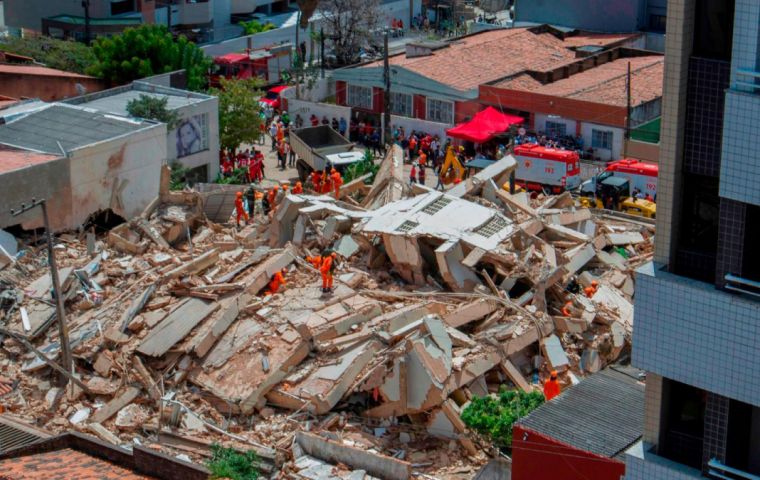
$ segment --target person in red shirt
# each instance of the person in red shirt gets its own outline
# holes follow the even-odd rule
[[[411,169],[409,179],[410,185],[416,183],[417,171],[416,167],[416,163],[413,163]]]
[[[550,375],[550,377],[544,384],[544,394],[547,401],[550,401],[561,393],[561,387],[558,380],[558,376],[557,372],[553,370]]]

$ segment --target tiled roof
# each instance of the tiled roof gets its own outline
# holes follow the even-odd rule
[[[155,478],[136,474],[131,471],[106,461],[72,449],[62,449],[60,450],[12,458],[0,461],[0,478],[11,480],[116,480],[151,480]]]
[[[481,84],[491,82],[501,78],[527,71],[549,71],[577,60],[575,53],[571,48],[579,45],[592,45],[611,46],[634,35],[621,35],[587,34],[562,40],[550,33],[536,33],[526,28],[514,28],[489,31],[465,37],[451,42],[448,47],[433,51],[431,55],[427,56],[408,58],[404,53],[390,58],[390,64],[402,67],[440,83],[462,91],[473,89]],[[383,62],[372,62],[367,67],[380,67]]]
[[[44,76],[65,77],[87,79],[92,79],[93,77],[51,68],[35,65],[0,64],[0,74],[16,74],[25,75]]]
[[[524,91],[622,107],[627,105],[627,68],[630,61],[632,75],[631,101],[634,106],[662,97],[664,65],[664,57],[657,55],[622,58],[544,85],[526,74],[521,75],[496,83],[495,86],[507,89]]]
[[[587,378],[521,419],[516,423],[522,428],[533,431],[582,450],[612,458],[617,456],[641,437],[644,419],[644,385],[639,382],[631,372],[624,373],[608,368]]]

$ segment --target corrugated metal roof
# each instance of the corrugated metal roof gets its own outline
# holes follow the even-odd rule
[[[16,421],[4,416],[0,416],[0,455],[13,449],[31,444],[50,436],[31,427],[25,426]]]
[[[587,378],[517,422],[519,426],[583,450],[611,458],[616,456],[641,437],[644,419],[644,386],[633,376],[611,369],[606,369]]]
[[[0,126],[0,143],[27,149],[56,154],[61,154],[58,142],[67,151],[113,138],[151,126],[152,124],[109,115],[89,109],[61,104],[54,104],[48,107],[31,113],[23,117]]]

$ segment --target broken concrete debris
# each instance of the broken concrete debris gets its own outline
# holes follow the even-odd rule
[[[1,336],[3,375],[20,380],[15,395],[2,398],[5,409],[53,432],[75,429],[124,446],[136,440],[169,453],[204,461],[213,442],[258,452],[265,470],[284,478],[403,479],[419,473],[444,479],[447,471],[473,471],[486,462],[486,448],[470,435],[459,415],[473,397],[496,393],[500,388],[537,389],[550,370],[558,370],[567,383],[625,357],[629,348],[633,318],[634,270],[652,258],[654,227],[579,208],[568,194],[550,197],[509,194],[502,189],[514,162],[497,162],[489,171],[458,188],[455,195],[421,189],[414,196],[400,175],[403,156],[392,148],[371,187],[358,183],[338,201],[330,196],[284,195],[272,218],[257,217],[240,231],[232,223],[213,223],[204,216],[204,195],[196,192],[164,193],[138,217],[116,227],[98,240],[89,233],[60,235],[56,248],[77,381],[87,388],[54,385],[58,373],[49,366],[59,356],[54,300],[44,249],[23,237],[13,262],[0,262],[0,323],[11,335]],[[337,251],[334,290],[323,294],[318,271],[303,258]],[[285,271],[286,284],[274,294],[264,294],[274,273]]]

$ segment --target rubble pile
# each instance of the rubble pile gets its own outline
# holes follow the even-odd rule
[[[44,248],[28,245],[0,270],[0,366],[6,378],[19,380],[0,399],[7,412],[54,432],[75,429],[119,445],[142,444],[202,462],[212,441],[258,452],[264,472],[284,478],[409,478],[415,471],[440,478],[471,477],[491,450],[468,432],[459,415],[470,399],[506,388],[537,389],[550,370],[557,370],[566,384],[624,358],[629,348],[633,316],[634,270],[652,257],[654,226],[642,221],[578,208],[570,194],[535,198],[502,190],[515,162],[509,156],[444,194],[419,187],[412,193],[400,177],[400,152],[391,150],[372,188],[351,188],[351,200],[293,194],[281,196],[272,218],[260,217],[241,230],[205,219],[202,193],[164,193],[140,215],[97,239],[92,234],[60,235],[55,247],[75,367],[67,387],[59,389],[52,363],[61,361],[50,275]],[[327,250],[339,253],[334,291],[323,294],[318,271],[304,259]],[[276,294],[264,295],[273,274],[285,270],[286,284]]]

